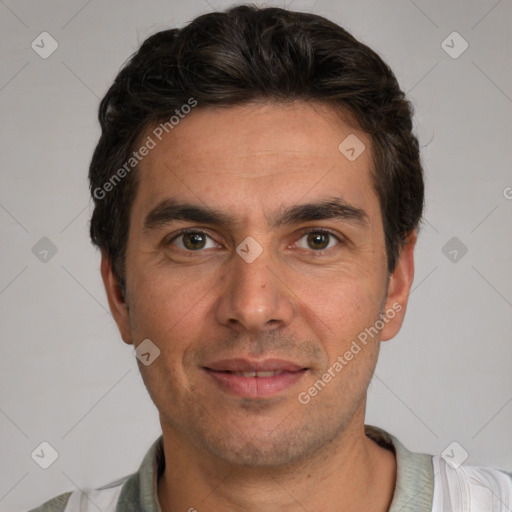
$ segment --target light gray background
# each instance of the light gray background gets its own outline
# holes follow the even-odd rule
[[[160,433],[157,413],[142,383],[131,349],[121,341],[108,308],[99,273],[99,255],[88,242],[88,223],[91,211],[86,176],[90,158],[99,133],[96,117],[98,103],[123,63],[145,38],[158,30],[183,24],[199,14],[232,4],[224,1],[44,1],[0,0],[1,76],[0,226],[2,235],[2,260],[0,271],[1,356],[0,361],[0,511],[26,510],[61,492],[84,486],[99,486],[136,470],[150,444]],[[510,147],[512,139],[511,34],[512,4],[511,0],[449,1],[395,0],[295,1],[290,8],[316,12],[335,20],[380,53],[393,69],[413,103],[426,172],[427,211],[416,254],[416,276],[405,325],[397,338],[383,345],[380,361],[370,389],[367,422],[387,429],[413,450],[439,454],[455,439],[469,454],[468,464],[486,464],[512,469],[512,338],[512,187]],[[49,442],[60,454],[53,466],[43,471],[29,455],[43,441]],[[60,44],[56,52],[44,60],[31,49],[31,42],[45,30]],[[449,56],[440,44],[455,30],[470,44],[457,60]],[[45,263],[39,260],[31,250],[42,237],[48,237],[59,251]],[[453,263],[441,250],[456,235],[469,251]]]

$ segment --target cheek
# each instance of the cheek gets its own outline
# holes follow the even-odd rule
[[[375,288],[372,293],[366,292],[359,286],[349,286],[346,282],[344,286],[340,286],[332,290],[329,299],[326,303],[322,312],[322,319],[329,329],[324,329],[325,338],[321,340],[326,354],[326,366],[314,378],[323,380],[332,378],[332,384],[325,395],[325,403],[338,407],[343,403],[343,409],[348,409],[364,397],[369,382],[374,372],[380,347],[380,331],[374,326],[379,318],[381,301],[376,299]]]
[[[358,331],[374,323],[381,311],[385,293],[385,287],[378,275],[359,265],[349,265],[341,271],[330,272],[308,278],[301,277],[300,283],[292,285],[304,306],[304,313],[310,310],[309,316],[313,318],[317,317],[317,323],[323,323],[326,331],[331,337],[335,335],[340,339],[347,339],[348,335],[357,335]]]
[[[379,317],[380,310],[378,302],[372,297],[357,295],[346,289],[337,295],[333,294],[329,303],[323,313],[323,318],[329,329],[326,347],[331,361],[348,351],[353,341],[361,340],[367,344],[360,346],[375,345],[372,341],[379,341],[381,333],[376,333],[374,326]]]
[[[185,390],[190,391],[190,383],[186,374],[188,370],[185,366],[187,354],[202,338],[201,330],[204,325],[205,307],[200,294],[184,293],[181,285],[174,285],[160,279],[156,280],[149,278],[139,282],[132,288],[135,298],[130,305],[133,336],[137,345],[148,338],[159,349],[159,355],[150,365],[138,364],[143,379],[150,394],[160,410],[165,410],[168,402],[179,403],[179,398]],[[194,289],[194,284],[189,284],[189,289]]]
[[[152,273],[148,272],[145,276],[141,276],[133,280],[129,289],[131,298],[130,305],[132,324],[136,341],[148,338],[163,349],[170,344],[176,349],[200,326],[199,317],[205,314],[204,303],[208,295],[208,289],[205,285],[204,280],[197,279],[193,280],[180,278],[175,271],[173,279],[166,278],[164,273]]]

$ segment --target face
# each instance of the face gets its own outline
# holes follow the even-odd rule
[[[188,445],[196,451],[231,462],[255,466],[272,466],[291,463],[314,453],[324,443],[335,440],[347,429],[363,422],[366,393],[376,362],[381,339],[390,339],[400,329],[413,271],[411,243],[402,255],[389,282],[380,205],[371,180],[371,138],[342,121],[329,107],[297,102],[287,105],[270,104],[194,110],[139,163],[137,195],[132,206],[126,257],[126,306],[116,288],[108,260],[104,258],[102,270],[112,311],[125,342],[137,345],[148,338],[161,353],[150,365],[139,364],[143,379],[160,414],[164,436],[181,446]],[[367,148],[355,159],[348,159],[337,147],[350,135],[355,135]]]

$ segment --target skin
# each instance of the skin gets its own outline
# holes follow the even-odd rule
[[[162,353],[151,365],[139,365],[145,385],[159,411],[167,466],[158,483],[158,494],[163,512],[194,509],[201,511],[388,511],[397,477],[395,455],[364,436],[364,420],[367,390],[375,367],[381,342],[395,337],[402,324],[414,272],[413,252],[417,234],[412,231],[392,275],[388,275],[380,205],[371,180],[371,141],[369,136],[347,123],[326,106],[299,102],[288,104],[255,104],[219,109],[195,109],[146,156],[138,166],[139,185],[131,212],[126,258],[126,299],[119,291],[106,253],[102,258],[102,273],[111,309],[125,343],[136,345],[149,338]],[[271,397],[237,397],[216,384],[203,368],[211,361],[236,357],[263,360],[270,358],[286,359],[308,369],[295,384]],[[367,222],[358,224],[341,218],[312,220],[273,226],[268,221],[288,206],[337,198],[367,213]],[[216,225],[180,220],[145,229],[143,220],[162,200],[169,199],[215,208],[233,217],[234,223]],[[298,393],[307,391],[350,346],[353,340],[395,304],[402,307],[384,327],[307,405],[298,402]],[[353,162],[349,161],[337,148],[349,134],[355,134],[367,149]],[[235,250],[250,235],[264,251],[249,264]],[[204,247],[190,251],[190,237],[173,238],[183,228],[201,229],[207,234]],[[311,239],[304,230],[311,228],[328,230],[334,235]]]

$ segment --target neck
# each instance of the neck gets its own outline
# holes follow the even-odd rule
[[[274,511],[291,512],[300,511],[345,512],[359,510],[371,510],[377,512],[388,512],[391,503],[396,479],[396,462],[393,452],[379,446],[365,435],[363,420],[356,425],[347,427],[337,439],[319,449],[314,456],[286,467],[251,468],[232,465],[216,458],[189,443],[171,429],[163,431],[166,467],[158,482],[158,495],[162,512],[216,510],[239,512]]]

